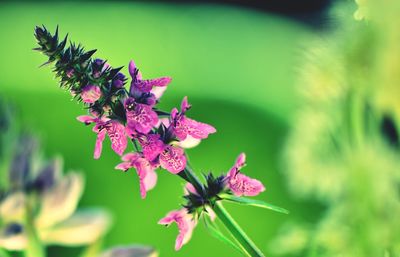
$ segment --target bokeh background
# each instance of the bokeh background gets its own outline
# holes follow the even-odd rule
[[[171,3],[154,1],[132,2],[66,2],[51,2],[23,3],[5,2],[0,4],[1,43],[0,52],[0,95],[15,104],[26,127],[39,135],[47,156],[63,155],[66,170],[80,170],[86,174],[86,188],[81,206],[101,206],[109,209],[114,217],[114,225],[105,242],[106,246],[135,243],[155,245],[162,256],[240,256],[237,252],[211,237],[202,225],[198,226],[191,241],[179,253],[173,250],[177,227],[165,228],[156,224],[168,211],[178,208],[181,200],[183,182],[165,171],[159,171],[159,183],[144,201],[139,197],[138,178],[134,172],[123,173],[112,168],[119,162],[119,157],[106,147],[100,160],[92,159],[95,136],[89,129],[76,121],[75,117],[84,113],[82,106],[71,100],[71,96],[59,88],[49,67],[38,68],[46,59],[31,49],[36,46],[33,34],[34,26],[43,24],[52,30],[59,24],[61,36],[68,32],[71,40],[82,43],[88,49],[99,49],[94,56],[106,59],[115,67],[126,65],[133,58],[146,78],[167,75],[173,77],[173,82],[162,99],[161,106],[168,110],[179,104],[182,97],[187,95],[193,104],[190,116],[215,126],[219,132],[188,152],[194,167],[198,172],[227,172],[240,152],[247,152],[248,165],[244,172],[263,181],[268,189],[258,198],[291,210],[290,216],[250,207],[226,206],[232,214],[259,246],[269,256],[271,240],[289,219],[312,222],[322,213],[323,207],[313,202],[298,202],[289,195],[282,171],[282,150],[298,100],[295,87],[297,69],[303,60],[302,51],[316,34],[327,29],[328,22],[323,18],[328,1],[271,1],[269,5],[262,2],[186,2],[176,1]],[[50,256],[74,256],[79,249],[50,247]]]

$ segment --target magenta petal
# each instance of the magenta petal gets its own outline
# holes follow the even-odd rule
[[[77,119],[77,120],[86,124],[87,125],[96,121],[97,119],[97,118],[87,115],[80,115],[82,116],[78,116]]]
[[[167,146],[164,150],[160,155],[160,163],[161,167],[165,169],[174,174],[176,174],[182,171],[186,166],[186,158],[184,154],[184,150],[178,147],[171,146]]]
[[[157,113],[153,110],[152,110],[151,106],[146,105],[142,104],[135,104],[134,110],[130,110],[128,107],[126,113],[127,121],[127,125],[130,129],[135,130],[140,133],[146,134],[150,132],[152,128],[156,126],[158,122],[158,117]]]
[[[261,182],[255,179],[253,179],[249,177],[239,173],[234,176],[229,178],[228,182],[228,186],[231,190],[236,196],[255,196],[264,191],[265,191],[265,188]]]
[[[216,129],[210,125],[193,120],[184,116],[180,116],[175,122],[174,131],[176,135],[179,140],[185,140],[188,135],[189,135],[196,139],[203,139],[207,138],[209,134],[217,132],[216,131]]]
[[[102,149],[102,145],[105,138],[106,132],[107,131],[103,129],[98,132],[96,141],[94,153],[94,157],[95,159],[99,159],[101,155]]]
[[[129,170],[132,166],[130,162],[124,162],[119,164],[114,168],[120,170],[125,171]]]
[[[154,88],[152,87],[164,87],[168,85],[171,81],[171,78],[169,77],[163,77],[161,78],[152,79],[144,80],[138,80],[138,81],[134,83],[135,88],[142,92],[152,92],[150,91]]]
[[[157,176],[156,172],[152,169],[149,169],[145,175],[143,176],[145,177],[140,178],[140,187],[141,197],[144,199],[146,196],[147,191],[148,191],[154,188],[156,184],[157,180]]]
[[[194,229],[197,223],[193,220],[193,216],[187,213],[186,209],[182,209],[180,210],[176,210],[172,211],[159,221],[158,224],[165,225],[170,225],[173,221],[177,224],[179,232],[178,237],[177,235],[175,246],[175,250],[179,250],[185,244],[189,241],[192,235]]]
[[[127,146],[127,138],[125,132],[125,127],[120,123],[116,121],[109,121],[105,126],[108,135],[111,141],[111,145],[113,150],[119,155],[122,155],[125,150]]]
[[[132,78],[134,78],[135,74],[136,66],[133,60],[131,60],[128,67],[129,72]]]
[[[182,101],[181,104],[181,113],[184,113],[191,108],[191,105],[188,103],[187,96],[185,96]]]
[[[143,158],[139,158],[135,163],[134,165],[137,171],[138,177],[139,175],[141,197],[145,199],[146,193],[146,192],[154,187],[157,181],[157,176],[155,172],[154,173],[154,169],[151,165],[147,160]]]
[[[245,166],[246,162],[246,157],[245,153],[241,153],[237,158],[235,163],[235,167],[238,169],[240,169]]]
[[[142,151],[144,156],[147,160],[152,161],[160,155],[164,148],[164,144],[160,139],[160,135],[156,134],[148,134],[146,135],[142,135],[138,137],[139,142],[142,148]]]
[[[198,139],[202,139],[207,138],[209,134],[217,132],[216,131],[216,129],[210,125],[204,123],[198,122],[194,120],[184,117],[183,116],[184,121],[183,121],[186,125],[187,129],[187,133],[193,137],[194,138]]]

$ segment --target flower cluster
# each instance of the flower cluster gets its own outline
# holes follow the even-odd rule
[[[187,117],[187,112],[191,107],[186,96],[182,99],[180,109],[174,108],[169,112],[158,109],[157,105],[171,80],[170,76],[153,79],[144,79],[135,62],[131,61],[128,67],[130,77],[130,85],[127,90],[124,86],[129,79],[121,72],[121,68],[114,69],[105,61],[91,58],[95,50],[85,52],[83,48],[72,44],[69,48],[65,48],[65,39],[59,43],[57,30],[53,37],[45,28],[36,27],[35,33],[39,46],[35,48],[49,57],[48,63],[55,62],[55,68],[56,76],[60,78],[61,86],[67,88],[74,97],[83,102],[90,114],[77,117],[77,119],[87,125],[94,124],[93,130],[97,135],[94,153],[94,158],[100,158],[104,139],[108,136],[111,142],[111,147],[117,154],[122,156],[122,163],[117,165],[116,169],[126,171],[133,167],[136,171],[140,182],[140,193],[142,198],[146,198],[146,193],[156,185],[157,179],[156,168],[162,168],[185,179],[189,183],[184,197],[187,201],[182,209],[171,212],[158,223],[166,225],[176,222],[180,232],[176,242],[176,250],[180,249],[189,239],[200,215],[205,212],[214,217],[212,210],[216,202],[223,199],[222,195],[234,195],[232,201],[240,201],[234,197],[245,196],[254,196],[265,190],[261,182],[243,175],[240,171],[245,164],[245,155],[241,154],[232,168],[227,174],[216,178],[211,174],[206,176],[207,183],[203,185],[195,176],[189,167],[187,155],[183,149],[196,146],[203,139],[216,132],[214,127]],[[133,151],[127,151],[128,141],[132,141]]]

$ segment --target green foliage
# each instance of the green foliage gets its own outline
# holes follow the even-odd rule
[[[285,157],[288,161],[287,175],[291,189],[297,196],[319,200],[326,205],[326,212],[314,226],[292,225],[273,244],[274,251],[284,254],[299,254],[303,256],[339,256],[343,257],[366,256],[400,256],[400,224],[398,220],[400,213],[399,185],[400,181],[399,125],[400,117],[400,56],[399,3],[395,1],[386,1],[384,5],[377,1],[363,1],[356,14],[356,18],[365,18],[360,21],[353,20],[347,5],[336,8],[338,24],[337,31],[316,43],[312,46],[300,80],[304,104],[300,110],[289,140]]]

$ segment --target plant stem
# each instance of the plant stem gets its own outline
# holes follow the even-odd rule
[[[34,225],[33,216],[33,211],[31,207],[29,200],[26,205],[26,222],[25,227],[28,240],[27,247],[25,250],[24,255],[26,257],[45,257],[46,255],[45,251],[43,247],[42,243],[39,238],[36,230]]]
[[[230,215],[227,211],[223,206],[221,202],[216,202],[216,203],[213,209],[217,216],[222,222],[246,254],[247,256],[254,257],[264,257],[264,255],[261,251],[247,235]]]
[[[245,254],[250,257],[264,257],[263,253],[257,247],[254,243],[241,228],[231,216],[226,209],[225,209],[220,201],[217,201],[213,208],[213,209],[217,216],[222,222],[226,228],[239,245]],[[190,183],[198,190],[204,190],[204,188],[200,181],[194,173],[189,167],[186,167],[184,171],[177,174]]]

